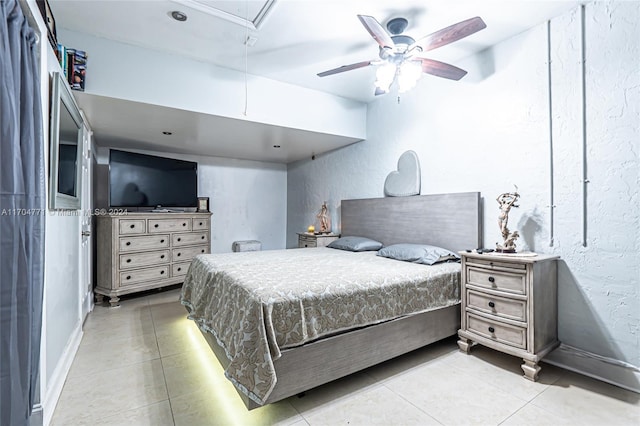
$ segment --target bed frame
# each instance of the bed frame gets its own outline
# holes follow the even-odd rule
[[[343,333],[294,348],[283,350],[280,358],[274,361],[277,383],[265,404],[278,401],[411,351],[455,334],[460,326],[460,304],[434,310]],[[341,210],[341,235],[365,236],[379,241],[386,245],[397,243],[428,243],[456,251],[482,247],[481,216],[481,198],[478,192],[350,200],[343,200]],[[202,333],[225,370],[229,362],[224,351],[209,332]],[[238,393],[249,410],[261,406],[239,391]]]

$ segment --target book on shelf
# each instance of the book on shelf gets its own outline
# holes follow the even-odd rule
[[[59,43],[57,45],[57,56],[60,66],[61,69],[65,77],[65,79],[67,75],[66,70],[67,59],[65,46]]]
[[[87,55],[86,51],[66,47],[58,42],[56,52],[61,69],[72,90],[84,91],[85,85],[87,59]]]
[[[86,68],[87,56],[86,52],[76,49],[74,55],[74,59],[71,86],[72,89],[77,90],[84,91],[85,87]]]
[[[71,86],[72,83],[73,69],[75,53],[75,49],[69,48],[68,47],[65,49],[66,53],[66,57],[67,59],[66,64],[66,68],[64,69],[65,75],[70,86]]]

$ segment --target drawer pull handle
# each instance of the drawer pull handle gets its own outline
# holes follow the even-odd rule
[[[155,224],[154,227],[157,228],[159,227],[159,224]]]
[[[186,226],[186,223],[183,223],[182,225],[183,227]]]
[[[160,272],[161,275],[165,273],[165,271],[163,270],[161,271]]]
[[[489,301],[488,304],[489,307],[493,308],[495,307],[495,303],[493,301]]]
[[[181,271],[181,267],[179,267],[178,266],[177,271]]]
[[[490,327],[492,326],[488,327],[488,330],[490,333],[494,333],[495,331],[494,327]]]
[[[181,238],[177,238],[177,241],[180,242],[181,240]]]
[[[205,238],[205,236],[201,236],[201,239],[204,240]]]
[[[130,246],[131,244],[131,242],[126,242],[126,246]]]
[[[202,248],[201,253],[205,253],[205,249],[203,249]]]
[[[165,258],[165,255],[161,255],[160,258],[163,259]]]
[[[131,261],[131,259],[127,259],[126,262],[126,263],[130,263]]]
[[[131,229],[135,228],[135,225],[133,224],[131,225],[130,226]]]
[[[178,251],[177,256],[180,257],[181,255],[180,251],[179,253]]]
[[[495,278],[491,276],[489,278],[488,276],[488,281],[492,283],[496,282],[495,281]]]
[[[202,226],[203,224],[203,222],[199,222],[199,225]]]
[[[163,243],[166,241],[163,239],[159,241],[161,242],[159,243]]]
[[[126,280],[130,280],[131,278],[131,276],[127,276],[126,279]]]

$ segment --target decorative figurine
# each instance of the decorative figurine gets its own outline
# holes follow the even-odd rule
[[[519,207],[516,203],[520,196],[517,191],[517,185],[516,190],[510,193],[504,193],[500,195],[496,199],[500,207],[500,213],[498,219],[499,226],[503,240],[503,244],[496,243],[496,252],[509,253],[516,253],[516,247],[515,240],[520,236],[516,230],[512,234],[507,227],[509,210],[513,207]]]
[[[327,206],[326,201],[322,204],[320,212],[317,216],[320,226],[320,231],[318,231],[322,234],[331,232],[330,231],[330,226],[328,212],[328,208]]]

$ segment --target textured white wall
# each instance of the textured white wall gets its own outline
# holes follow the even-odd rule
[[[581,161],[580,32],[579,8],[551,22],[554,146],[551,152],[549,134],[546,23],[456,64],[471,72],[460,83],[424,76],[415,90],[400,97],[389,95],[368,105],[367,140],[328,154],[289,165],[287,246],[296,246],[296,233],[312,222],[323,200],[329,201],[335,230],[339,230],[340,199],[383,196],[383,183],[387,174],[395,168],[398,157],[406,150],[416,150],[422,165],[422,194],[480,190],[484,197],[484,246],[493,247],[500,238],[495,197],[517,185],[522,196],[519,209],[512,209],[508,226],[521,232],[518,248],[562,255],[559,277],[559,337],[565,344],[640,366],[640,213],[638,195],[640,162],[638,155],[640,101],[639,90],[640,3],[634,2],[596,2],[586,6],[588,175],[590,180],[588,198],[588,247],[581,247]],[[550,247],[550,155],[554,158],[555,200],[555,244]]]
[[[42,356],[46,362],[42,365],[47,366],[42,378],[44,393],[49,390],[54,373],[58,373],[64,361],[64,356],[74,332],[77,332],[81,324],[81,301],[79,296],[84,287],[81,283],[79,266],[80,250],[81,216],[66,213],[77,213],[77,211],[56,211],[48,210],[45,220],[45,265],[43,312]],[[48,70],[44,74],[59,70],[53,50],[45,43]],[[42,95],[48,100],[48,85],[42,88]],[[45,142],[45,153],[49,151],[47,135]],[[43,117],[48,117],[49,109],[43,111]],[[47,192],[47,206],[50,200]]]
[[[170,154],[149,151],[131,150],[137,152],[198,162],[198,197],[209,197],[210,209],[212,213],[211,242],[211,253],[232,252],[232,242],[238,240],[260,240],[264,250],[285,248],[286,223],[287,175],[286,165],[281,164],[205,156]],[[108,148],[99,148],[97,160],[99,164],[108,164]]]
[[[210,209],[213,213],[211,235],[213,253],[231,251],[233,240],[261,240],[263,250],[285,248],[287,182],[286,165],[240,160],[234,160],[212,157],[198,157],[199,195],[210,197]]]
[[[68,46],[88,51],[86,93],[93,94],[217,115],[231,118],[325,133],[360,138],[366,137],[364,122],[366,111],[365,104],[325,93],[253,75],[248,75],[248,101],[247,116],[243,115],[245,104],[245,78],[244,73],[183,57],[58,28],[58,41]]]

